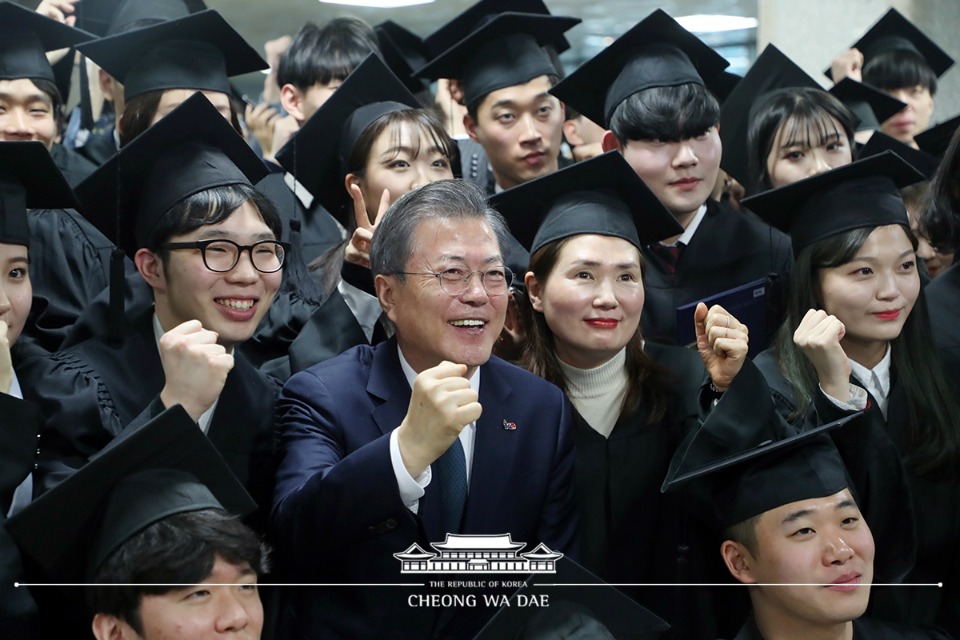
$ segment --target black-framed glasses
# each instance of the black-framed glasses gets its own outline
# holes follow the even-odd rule
[[[460,296],[468,290],[470,280],[475,274],[479,274],[480,282],[487,294],[493,296],[502,295],[507,292],[513,281],[515,275],[509,268],[502,266],[492,268],[485,271],[469,271],[463,268],[452,267],[440,272],[397,272],[397,275],[414,275],[431,276],[437,278],[441,288],[446,294],[453,296]]]
[[[248,251],[254,268],[263,273],[272,273],[280,270],[284,263],[286,253],[290,250],[290,243],[268,240],[260,241],[250,245],[241,245],[228,239],[212,239],[189,242],[174,242],[165,244],[160,247],[166,250],[178,250],[189,249],[200,250],[204,264],[209,270],[220,273],[227,272],[233,269],[238,263],[243,251]]]

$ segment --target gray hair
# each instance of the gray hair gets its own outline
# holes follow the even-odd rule
[[[506,222],[500,214],[489,206],[484,192],[474,183],[460,179],[448,179],[433,182],[407,193],[392,204],[376,227],[370,246],[370,262],[373,275],[402,274],[413,251],[413,234],[420,224],[428,220],[484,218],[496,235],[501,251],[508,233]],[[405,276],[398,275],[402,282]]]

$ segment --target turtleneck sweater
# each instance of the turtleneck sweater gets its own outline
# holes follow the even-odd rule
[[[557,359],[567,384],[567,394],[572,404],[591,427],[605,437],[609,437],[620,413],[627,385],[627,377],[625,369],[625,347],[604,364],[594,368],[586,369],[576,368]]]

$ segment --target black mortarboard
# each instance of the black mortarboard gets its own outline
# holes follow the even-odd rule
[[[413,73],[424,65],[430,56],[421,38],[392,20],[388,20],[373,27],[377,35],[381,53],[386,63],[394,74],[401,80],[411,93],[415,94],[425,90],[429,87],[429,82],[413,77]]]
[[[940,159],[944,157],[945,153],[954,134],[960,125],[960,115],[956,115],[948,120],[926,130],[913,137],[920,149]]]
[[[939,78],[954,62],[951,56],[895,9],[891,8],[886,14],[863,35],[853,46],[864,54],[864,67],[868,66],[872,58],[885,51],[896,49],[907,50],[919,54]],[[830,68],[825,72],[830,78]]]
[[[506,219],[512,234],[532,254],[548,243],[573,235],[586,234],[606,235],[624,239],[638,247],[680,234],[684,230],[618,152],[612,151],[516,186],[492,196],[490,202]]]
[[[45,145],[38,141],[0,142],[0,243],[29,245],[29,233],[26,210],[30,208],[53,209],[77,207],[77,203],[73,192],[52,159]]]
[[[44,52],[68,47],[94,39],[94,35],[68,26],[10,2],[0,2],[0,80],[10,80],[23,78],[56,81],[53,71]]]
[[[126,100],[148,92],[169,89],[189,89],[217,91],[230,95],[228,77],[265,69],[269,66],[256,51],[215,10],[207,10],[179,19],[111,36],[88,43],[78,49],[124,85],[124,92]]]
[[[422,40],[431,55],[438,55],[448,50],[479,27],[484,20],[501,13],[508,12],[517,12],[531,14],[552,15],[542,0],[480,0]],[[569,43],[562,35],[552,44],[557,54],[562,53],[571,47]]]
[[[233,474],[217,450],[180,405],[166,410],[148,423],[118,437],[74,474],[26,507],[7,522],[6,528],[26,554],[35,560],[46,573],[58,581],[75,583],[90,581],[104,560],[131,537],[153,523],[174,514],[212,508],[222,509],[230,514],[244,515],[256,509],[256,504]]]
[[[894,152],[923,174],[927,180],[932,179],[939,165],[939,159],[924,151],[916,149],[880,131],[875,131],[867,143],[860,148],[859,157],[864,158],[876,155],[888,150]]]
[[[559,638],[574,640],[599,640],[612,639],[651,640],[662,637],[671,628],[666,622],[568,557],[564,556],[556,561],[556,573],[536,573],[527,578],[525,586],[512,595],[508,605],[502,607],[474,638],[474,640],[501,640],[507,638],[518,640],[553,640]],[[536,607],[529,604],[549,601],[549,607]]]
[[[694,83],[704,85],[703,78],[716,76],[730,63],[659,8],[615,41],[551,89],[551,93],[595,122],[609,128],[610,118],[616,108],[624,99],[644,89]]]
[[[266,167],[245,141],[203,95],[198,92],[131,142],[79,185],[76,190],[85,216],[108,238],[117,238],[117,244],[132,258],[138,248],[143,246],[158,221],[172,206],[189,196],[210,188],[238,184],[254,185],[268,173]]]
[[[764,104],[774,91],[798,87],[822,90],[821,86],[788,57],[773,45],[768,45],[750,68],[744,78],[731,93],[721,107],[720,134],[723,150],[722,165],[725,171],[744,185],[750,184],[749,168],[748,131],[758,108]],[[874,122],[887,119],[905,106],[905,104],[870,86],[847,79],[833,87],[829,92],[850,109],[852,104],[866,104]]]
[[[386,114],[420,107],[419,102],[377,55],[371,53],[344,81],[325,103],[318,109],[276,155],[278,163],[293,174],[302,185],[333,215],[348,228],[351,216],[346,219],[341,215],[344,204],[351,200],[344,184],[347,164],[354,145],[363,132],[376,119]]]
[[[864,83],[845,77],[828,91],[845,105],[857,119],[856,130],[874,130],[879,129],[881,123],[891,117],[904,108],[906,104],[884,92]]]
[[[734,73],[727,71],[721,71],[720,73],[704,78],[704,83],[710,91],[717,99],[722,106],[730,96],[743,77]]]
[[[148,20],[164,21],[184,17],[191,12],[184,0],[84,0],[75,5],[75,14],[78,27],[102,37],[123,32],[126,26],[136,22]]]
[[[686,490],[699,499],[698,507],[709,506],[714,520],[722,529],[783,505],[807,499],[830,496],[851,486],[843,460],[826,432],[849,422],[861,414],[848,415],[839,420],[798,433],[778,414],[763,376],[752,362],[747,361],[727,391],[698,429],[690,434],[680,446],[671,461],[662,488],[664,492],[690,482]]]
[[[903,187],[924,180],[923,174],[893,152],[886,152],[744,199],[742,204],[769,223],[790,235],[795,257],[806,247],[818,241],[853,229],[898,224],[909,226],[906,210],[898,190]]]
[[[552,44],[566,31],[582,21],[578,18],[511,12],[504,12],[494,16],[417,71],[415,76],[434,79],[443,78],[455,78],[461,81],[465,104],[472,104],[492,92],[507,87],[522,84],[542,75],[558,75],[558,71],[544,45]]]

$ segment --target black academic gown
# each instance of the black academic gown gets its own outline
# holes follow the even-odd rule
[[[36,480],[38,493],[47,490],[82,465],[122,431],[144,423],[164,410],[158,396],[164,385],[164,375],[154,335],[151,309],[130,323],[122,344],[117,345],[98,339],[89,340],[35,362],[26,368],[22,382],[31,399],[41,407],[46,421],[41,440],[39,466]],[[258,372],[237,353],[234,366],[228,376],[207,431],[208,437],[260,507],[246,522],[259,531],[264,531],[272,496],[274,479],[273,412],[278,386]]]
[[[641,322],[644,334],[648,339],[669,344],[676,343],[676,308],[764,277],[772,273],[785,277],[792,264],[792,249],[787,236],[750,216],[733,210],[727,205],[708,199],[705,215],[689,244],[680,255],[675,274],[671,276],[661,258],[648,247],[643,247],[642,252],[646,262],[644,277],[645,301]],[[756,339],[763,339],[758,336],[751,336],[752,347]]]
[[[938,481],[917,475],[905,466],[904,477],[912,503],[916,540],[915,565],[901,580],[907,583],[944,583],[944,587],[904,587],[875,589],[871,595],[871,615],[892,622],[914,625],[938,625],[953,635],[960,635],[960,556],[957,552],[957,544],[960,539],[960,478]],[[902,567],[910,559],[902,556],[905,544],[901,542],[903,514],[910,513],[910,505],[891,504],[892,497],[901,492],[889,483],[899,483],[899,479],[891,477],[889,459],[892,453],[902,456],[908,445],[908,408],[905,389],[891,368],[892,381],[885,420],[875,399],[870,397],[865,417],[884,427],[874,435],[887,435],[881,440],[875,437],[853,444],[866,433],[852,423],[833,433],[834,440],[839,446],[856,446],[872,452],[866,468],[852,470],[853,481],[860,491],[858,501],[876,542],[875,582],[897,581],[900,575],[886,576],[876,574],[885,567]],[[779,411],[785,416],[793,411],[792,393],[777,368],[772,350],[767,350],[754,360],[767,379]],[[824,400],[816,410],[828,409],[829,401]],[[852,383],[859,385],[854,377]]]
[[[54,143],[49,151],[55,164],[62,174],[70,186],[74,188],[94,171],[98,166],[72,149],[69,149],[58,143]]]
[[[660,490],[670,462],[682,438],[699,425],[699,392],[704,379],[704,368],[696,350],[646,343],[645,350],[658,363],[674,374],[667,414],[659,423],[648,424],[648,406],[642,405],[636,413],[617,422],[608,439],[603,437],[578,415],[575,422],[574,437],[576,455],[575,488],[580,520],[581,551],[584,566],[611,584],[711,583],[726,580],[717,550],[719,544],[701,523],[690,520],[677,493],[663,494]],[[735,630],[743,620],[747,603],[733,590],[710,594],[704,588],[620,587],[622,591],[671,624],[672,638],[698,640]],[[713,596],[734,596],[733,602],[719,607]],[[731,614],[730,608],[741,611],[741,617],[720,614]]]
[[[944,364],[956,380],[960,380],[960,333],[957,329],[960,318],[960,267],[959,263],[950,268],[938,277],[932,280],[925,290],[926,299],[933,339]]]
[[[0,413],[3,417],[0,433],[0,627],[3,637],[12,640],[26,640],[40,637],[40,633],[37,606],[26,587],[14,588],[14,582],[24,580],[22,559],[18,548],[5,529],[5,517],[10,507],[14,491],[32,471],[36,456],[37,439],[42,423],[42,415],[38,407],[24,400],[0,392]]]
[[[90,302],[109,285],[110,259],[114,244],[80,214],[71,209],[31,209],[27,216],[30,238],[30,277],[33,288],[33,305],[21,339],[32,343],[49,352],[60,348],[72,326]],[[123,257],[124,275],[133,276],[137,273],[131,260]]]
[[[879,620],[862,617],[853,621],[853,640],[950,640],[950,636],[937,629],[922,629],[883,622]],[[764,640],[756,625],[755,620],[752,616],[733,640]]]

